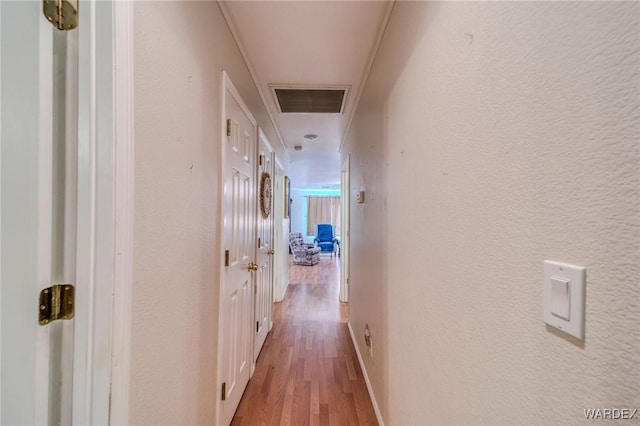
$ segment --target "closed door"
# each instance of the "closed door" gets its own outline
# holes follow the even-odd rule
[[[256,247],[256,261],[258,268],[256,272],[255,293],[255,315],[256,327],[254,341],[254,364],[258,356],[271,326],[273,275],[273,255],[274,251],[273,236],[274,217],[273,210],[273,176],[274,172],[273,149],[261,130],[258,139],[258,153],[257,172],[258,192],[257,227],[258,237]]]
[[[76,200],[77,112],[77,31],[59,31],[42,14],[43,2],[4,2],[0,3],[1,106],[0,197],[1,212],[0,301],[1,354],[0,423],[13,425],[72,424],[74,320],[62,320],[39,326],[39,293],[54,284],[75,283],[77,205]]]
[[[221,338],[219,342],[221,349],[221,424],[229,424],[250,377],[252,364],[254,303],[253,272],[256,268],[254,263],[256,235],[255,203],[256,195],[255,173],[256,143],[257,128],[254,120],[228,77],[224,73],[224,109],[225,125],[223,141],[224,147],[224,197],[223,238],[224,262],[222,279],[220,327]]]

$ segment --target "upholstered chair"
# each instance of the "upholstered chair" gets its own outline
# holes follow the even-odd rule
[[[313,266],[320,261],[320,248],[308,243],[305,243],[301,233],[289,233],[289,244],[294,257],[293,263],[297,265]]]

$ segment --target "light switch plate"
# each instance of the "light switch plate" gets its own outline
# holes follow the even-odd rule
[[[584,341],[586,268],[558,262],[545,260],[544,264],[543,285],[543,316],[544,322],[579,339]]]

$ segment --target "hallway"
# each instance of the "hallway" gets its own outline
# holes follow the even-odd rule
[[[347,306],[338,302],[339,286],[339,258],[324,258],[314,267],[291,265],[289,271],[290,283],[283,302],[274,305],[274,325],[266,341],[258,360],[255,373],[249,383],[231,425],[261,425],[265,424],[322,425],[350,424],[369,425],[377,424],[375,415],[347,326]]]

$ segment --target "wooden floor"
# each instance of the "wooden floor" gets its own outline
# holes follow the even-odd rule
[[[290,265],[290,282],[284,301],[274,305],[274,326],[267,338],[258,360],[255,373],[250,381],[232,421],[233,425],[378,425],[346,323],[347,305],[339,303],[339,258],[323,257],[318,265],[310,266]]]

